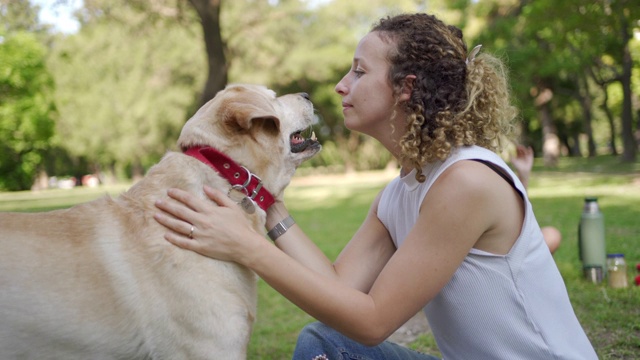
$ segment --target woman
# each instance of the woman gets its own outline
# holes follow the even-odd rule
[[[596,354],[573,312],[564,284],[536,222],[523,186],[506,164],[495,153],[503,136],[509,136],[516,113],[510,104],[506,79],[500,61],[486,54],[468,56],[460,30],[424,13],[383,18],[358,44],[351,69],[335,87],[342,100],[345,126],[379,140],[401,163],[401,173],[376,197],[363,223],[333,265],[296,224],[282,227],[273,247],[263,235],[254,232],[241,214],[242,210],[221,192],[205,188],[207,195],[221,206],[215,207],[176,189],[168,192],[175,201],[159,202],[156,206],[181,220],[159,213],[156,219],[171,230],[165,237],[173,244],[218,259],[234,261],[253,269],[266,282],[318,321],[302,330],[293,359],[328,359],[360,357],[367,359],[432,359],[384,340],[418,311],[424,309],[441,353],[448,359],[597,359]],[[268,210],[267,229],[272,229],[290,216],[283,203],[277,203]],[[194,225],[193,240],[186,235]]]

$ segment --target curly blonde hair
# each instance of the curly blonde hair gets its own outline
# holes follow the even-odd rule
[[[404,87],[406,75],[415,75],[411,97],[405,104],[408,115],[406,132],[400,141],[401,154],[400,161],[410,163],[417,170],[416,179],[421,182],[426,179],[421,170],[424,164],[447,158],[455,147],[478,145],[497,152],[515,133],[516,108],[511,105],[510,94],[505,66],[499,59],[484,53],[467,62],[467,50],[461,30],[453,26],[447,25],[432,15],[420,13],[399,15],[382,19],[371,29],[379,34],[384,41],[393,42],[395,46],[388,55],[390,64],[389,81],[398,95]]]

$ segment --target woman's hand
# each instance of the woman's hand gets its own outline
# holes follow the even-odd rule
[[[201,254],[212,258],[243,263],[242,256],[251,253],[252,241],[266,241],[262,235],[256,233],[241,208],[224,193],[204,185],[204,192],[214,203],[208,202],[180,189],[168,189],[169,200],[158,200],[155,204],[162,212],[154,214],[154,219],[169,230],[164,236],[166,240],[179,247],[197,252]]]
[[[516,156],[511,156],[510,160],[515,169],[516,173],[518,177],[526,188],[527,188],[531,172],[533,165],[534,155],[532,147],[527,147],[520,145],[516,146]]]

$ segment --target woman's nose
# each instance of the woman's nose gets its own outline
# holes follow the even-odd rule
[[[348,89],[345,83],[345,81],[344,76],[336,85],[334,89],[336,93],[340,94],[342,96],[346,95],[348,93]]]

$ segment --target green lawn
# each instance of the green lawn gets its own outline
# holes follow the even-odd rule
[[[640,262],[640,161],[633,164],[620,164],[615,158],[602,156],[595,159],[561,159],[558,169],[545,169],[537,158],[529,193],[539,224],[556,226],[563,233],[563,242],[554,257],[566,283],[575,310],[601,359],[637,359],[640,355],[640,287],[633,286],[635,264]],[[295,219],[330,257],[334,258],[359,226],[367,211],[371,201],[387,180],[378,174],[367,173],[345,178],[336,177],[323,181],[313,182],[297,179],[286,191],[286,201]],[[626,289],[610,289],[605,284],[595,285],[583,280],[577,253],[577,227],[585,196],[597,196],[605,217],[607,244],[607,252],[624,252],[629,268],[630,287]],[[298,331],[312,319],[287,301],[264,283],[259,282],[259,311],[248,355],[248,359],[290,359]],[[70,206],[76,203],[90,200],[108,193],[116,194],[127,188],[123,186],[113,188],[54,190],[39,192],[0,193],[0,211],[39,211]],[[416,349],[438,354],[432,336],[425,334],[410,345]]]

